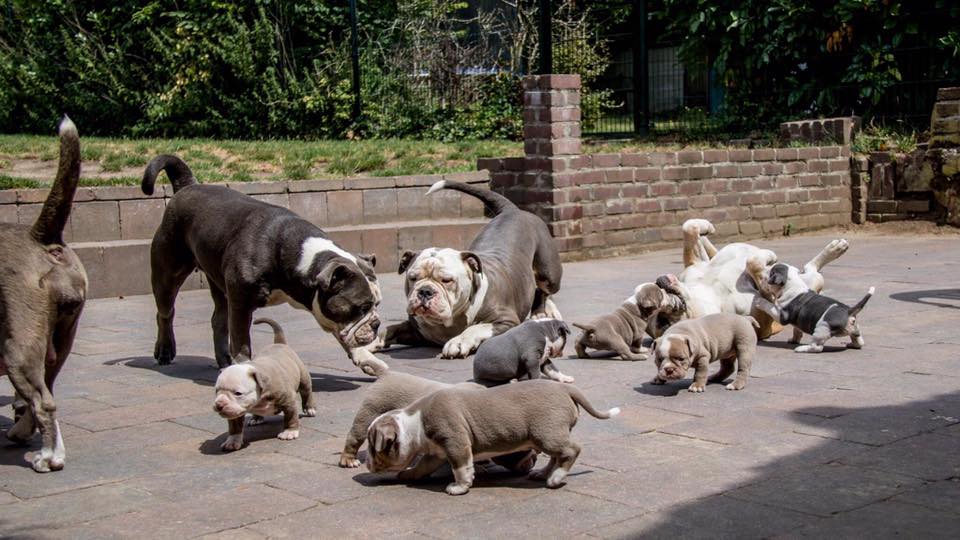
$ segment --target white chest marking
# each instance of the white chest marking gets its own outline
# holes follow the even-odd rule
[[[466,313],[467,324],[472,324],[483,304],[484,299],[488,289],[488,281],[486,276],[480,272],[479,277],[480,284],[472,302],[471,303]]]

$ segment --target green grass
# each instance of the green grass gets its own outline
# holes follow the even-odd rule
[[[916,132],[911,129],[898,126],[894,127],[870,124],[864,127],[856,136],[851,145],[851,150],[855,153],[866,153],[883,151],[910,153],[916,149],[918,141]]]
[[[84,166],[81,184],[86,185],[136,185],[149,158],[165,153],[180,155],[187,163],[201,182],[293,180],[335,178],[350,176],[387,176],[455,172],[475,170],[477,158],[522,155],[522,143],[513,141],[463,141],[452,143],[406,140],[314,141],[280,140],[252,141],[197,139],[129,139],[81,137],[81,150]],[[55,137],[27,135],[0,135],[0,189],[47,186],[55,174],[58,145]],[[31,173],[17,174],[24,168],[32,169]],[[41,171],[32,171],[42,164]]]

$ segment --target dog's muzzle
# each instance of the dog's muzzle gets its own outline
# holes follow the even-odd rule
[[[371,309],[366,315],[342,329],[338,332],[338,336],[341,342],[352,348],[361,347],[370,343],[376,339],[378,330],[380,325],[380,321],[375,309]]]
[[[678,380],[684,378],[686,374],[686,370],[682,367],[672,363],[673,362],[664,362],[658,371],[658,374],[661,379],[672,380]]]

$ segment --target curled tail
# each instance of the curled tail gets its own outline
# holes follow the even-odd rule
[[[849,314],[851,317],[857,315],[863,308],[875,292],[875,287],[870,287],[866,295],[856,304],[850,308]]]
[[[267,318],[258,318],[253,321],[253,324],[266,324],[270,326],[274,333],[274,344],[287,344],[284,332],[281,326],[274,320]]]
[[[78,133],[75,124],[65,115],[59,125],[60,151],[58,168],[53,185],[40,213],[31,230],[31,236],[41,244],[57,244],[64,245],[62,234],[70,213],[72,201],[78,184],[80,173],[80,145]]]
[[[379,359],[371,352],[366,349],[359,348],[352,351],[353,361],[362,371],[368,375],[379,378],[389,371],[389,367],[384,361]]]
[[[568,384],[562,386],[566,388],[568,393],[573,401],[594,417],[600,419],[608,419],[619,414],[621,409],[615,407],[603,412],[597,411],[578,388]]]
[[[144,194],[149,195],[153,195],[155,182],[160,171],[165,171],[169,180],[173,187],[174,193],[187,186],[192,185],[197,183],[192,171],[183,160],[176,156],[170,155],[159,155],[151,160],[148,164],[144,172],[141,184],[141,188]]]
[[[441,180],[433,184],[427,192],[428,195],[441,189],[450,189],[462,192],[470,195],[482,201],[488,209],[492,211],[495,216],[507,210],[513,209],[517,208],[515,204],[505,197],[493,191],[485,189],[481,189],[469,184],[445,180]]]

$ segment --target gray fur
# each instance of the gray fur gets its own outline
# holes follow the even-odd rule
[[[541,378],[541,373],[549,378],[555,379],[558,372],[550,359],[561,355],[570,331],[569,327],[563,321],[552,319],[541,319],[527,321],[507,331],[484,342],[476,352],[473,363],[473,375],[476,380],[483,383],[502,384],[514,379],[520,380]],[[549,346],[548,342],[561,344],[557,350],[546,350]]]

